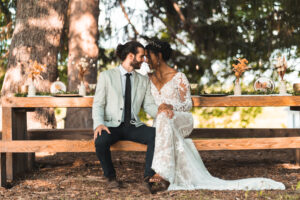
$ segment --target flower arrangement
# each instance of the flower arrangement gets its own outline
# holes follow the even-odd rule
[[[28,97],[31,97],[36,95],[36,89],[34,83],[34,81],[39,79],[42,80],[43,80],[43,77],[41,75],[42,72],[45,72],[46,66],[46,65],[39,64],[35,59],[35,61],[29,60],[29,67],[27,69],[27,76],[31,81],[29,82],[28,89]]]
[[[275,69],[276,68],[279,75],[281,79],[282,82],[283,80],[283,78],[287,68],[287,63],[284,56],[283,57],[279,57],[278,56],[277,61],[275,65]]]
[[[78,77],[81,83],[82,82],[84,81],[84,75],[87,71],[89,68],[90,67],[96,67],[96,64],[95,64],[93,59],[90,59],[88,62],[88,56],[86,55],[85,57],[81,57],[79,61],[80,62],[76,62],[74,59],[71,63],[73,65],[75,65],[79,72],[78,75]],[[71,60],[73,59],[71,55]]]
[[[276,68],[280,78],[281,79],[279,83],[279,94],[284,95],[288,94],[287,93],[287,91],[285,83],[283,79],[284,76],[287,69],[287,64],[286,60],[284,56],[283,57],[279,56],[277,59],[277,61],[275,65],[275,69]]]
[[[96,67],[96,64],[95,64],[93,59],[88,60],[88,56],[86,55],[85,57],[81,57],[78,62],[73,59],[72,54],[71,56],[71,60],[73,60],[71,63],[73,65],[78,69],[78,75],[79,81],[80,83],[78,87],[80,96],[81,95],[84,96],[86,95],[86,87],[84,83],[84,76],[87,71],[88,71],[89,67]]]
[[[235,73],[236,78],[236,82],[239,83],[239,80],[243,72],[244,72],[249,69],[251,68],[247,66],[248,60],[244,58],[242,59],[239,58],[237,59],[239,63],[237,64],[232,64],[233,68],[233,70]]]
[[[79,78],[80,82],[83,82],[84,80],[84,75],[88,69],[89,65],[89,63],[85,57],[82,57],[79,62],[79,63],[76,64],[76,66],[79,71]]]
[[[30,66],[27,70],[27,77],[33,81],[31,82],[33,82],[38,79],[43,80],[43,77],[41,75],[42,72],[45,72],[46,68],[46,67],[45,63],[44,65],[39,64],[35,59],[35,61],[29,60],[29,66]]]

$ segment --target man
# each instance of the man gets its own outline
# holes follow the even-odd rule
[[[142,185],[142,189],[147,192],[151,192],[151,187],[149,180],[155,173],[151,168],[154,149],[155,137],[155,128],[144,125],[139,119],[138,114],[142,105],[147,113],[153,117],[159,112],[166,112],[171,118],[173,113],[166,104],[161,105],[158,109],[150,92],[150,82],[148,78],[137,73],[133,70],[140,67],[144,59],[144,49],[143,45],[135,41],[130,41],[123,45],[118,45],[116,53],[122,62],[118,67],[100,73],[97,85],[96,92],[94,99],[92,112],[94,125],[94,136],[96,153],[101,163],[102,168],[108,184],[107,188],[118,188],[120,185],[116,178],[116,173],[111,158],[110,146],[120,140],[129,140],[147,145],[146,160],[144,176],[144,180]]]

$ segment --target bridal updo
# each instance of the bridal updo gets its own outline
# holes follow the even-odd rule
[[[145,48],[147,52],[151,51],[153,53],[158,56],[159,53],[161,53],[164,61],[168,61],[170,58],[172,54],[172,50],[170,44],[167,42],[156,39],[152,39]]]
[[[133,53],[135,56],[138,52],[137,48],[140,47],[144,49],[144,46],[140,43],[136,41],[131,41],[129,42],[128,42],[124,44],[120,44],[117,46],[116,53],[117,57],[121,59],[121,61],[124,61],[129,53]]]

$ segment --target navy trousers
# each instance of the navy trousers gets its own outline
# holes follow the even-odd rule
[[[138,127],[131,125],[128,127],[125,126],[123,122],[119,127],[108,127],[111,133],[109,135],[106,131],[102,131],[101,136],[99,134],[95,142],[96,154],[101,164],[105,177],[109,178],[116,177],[116,173],[112,162],[111,155],[110,146],[118,141],[122,140],[126,140],[135,142],[145,144],[147,145],[146,160],[145,166],[144,177],[153,176],[155,173],[151,168],[154,151],[155,141],[155,128],[144,125]]]

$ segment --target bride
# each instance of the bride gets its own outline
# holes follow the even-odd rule
[[[265,178],[250,178],[235,180],[224,180],[214,177],[209,173],[191,139],[185,139],[193,131],[193,118],[190,112],[192,105],[189,82],[184,74],[175,70],[167,65],[166,61],[170,58],[172,51],[168,43],[158,40],[152,40],[146,47],[146,61],[154,72],[148,75],[151,81],[151,92],[157,105],[164,103],[169,104],[175,114],[167,117],[167,113],[160,113],[155,120],[156,134],[154,155],[152,164],[152,168],[157,174],[151,179],[155,181],[163,179],[170,183],[168,190],[192,190],[197,189],[220,190],[261,190],[272,189],[285,190],[284,184]]]

